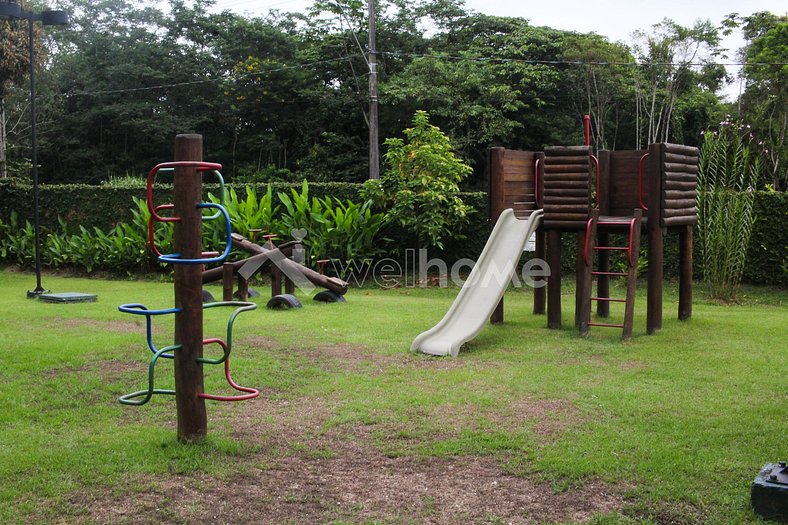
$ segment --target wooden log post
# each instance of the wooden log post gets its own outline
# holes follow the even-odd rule
[[[533,313],[537,315],[541,315],[545,314],[546,309],[545,305],[546,301],[546,289],[545,285],[540,287],[534,288],[534,296]],[[544,261],[546,256],[546,236],[543,229],[539,228],[536,233],[535,245],[535,250],[534,257],[543,261]]]
[[[693,262],[693,225],[686,225],[681,230],[679,234],[679,245],[680,269],[678,318],[683,321],[691,318],[692,312],[692,294]]]
[[[577,258],[576,263],[577,280],[576,285],[576,314],[575,319],[576,327],[582,336],[587,336],[589,332],[589,324],[591,320],[593,280],[592,275],[595,251],[594,247],[596,243],[597,225],[599,218],[599,210],[592,210],[592,217],[593,221],[587,236],[585,231],[578,234]],[[584,248],[588,242],[588,262],[586,265],[586,256]]]
[[[664,253],[664,228],[662,224],[662,181],[664,144],[652,144],[649,148],[649,178],[648,185],[650,198],[649,198],[648,221],[647,229],[648,233],[648,279],[647,302],[647,332],[650,336],[662,328],[662,297]]]
[[[223,301],[233,301],[233,280],[235,268],[233,263],[225,262],[222,267]],[[203,279],[205,278],[203,275]]]
[[[505,176],[504,162],[505,156],[505,148],[497,147],[488,149],[489,182],[488,187],[488,209],[489,217],[493,225],[506,207]],[[489,320],[493,324],[504,324],[504,297],[502,296],[492,313]]]
[[[575,328],[582,331],[583,320],[585,316],[586,304],[585,296],[586,282],[590,288],[591,281],[590,268],[585,264],[584,247],[586,240],[586,230],[581,230],[576,233],[577,246],[575,256],[575,276],[576,280],[575,307]],[[594,210],[595,214],[598,211]],[[591,251],[592,256],[594,251]],[[590,298],[590,291],[588,295]]]
[[[207,413],[204,399],[198,396],[204,392],[202,364],[197,361],[203,353],[202,271],[199,264],[174,264],[175,307],[180,309],[175,315],[175,343],[182,346],[174,353],[174,362],[177,417],[177,435],[180,442],[193,442],[203,440],[207,434]],[[181,258],[200,259],[202,252],[201,231],[202,223],[201,210],[196,206],[202,202],[202,185],[201,174],[195,167],[176,167],[174,175],[174,214],[181,220],[174,223],[174,248]],[[202,136],[194,134],[182,134],[175,137],[175,161],[203,161]]]
[[[547,288],[547,326],[551,329],[561,329],[561,323],[561,232],[558,230],[549,230],[548,235],[547,260],[550,271]]]

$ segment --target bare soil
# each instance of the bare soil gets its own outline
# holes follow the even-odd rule
[[[225,414],[236,439],[257,446],[243,461],[244,471],[225,479],[204,474],[181,475],[129,480],[129,491],[77,493],[69,503],[83,512],[79,519],[85,523],[271,523],[416,523],[423,524],[494,523],[531,524],[552,522],[583,523],[596,514],[610,513],[623,507],[623,497],[617,490],[595,479],[563,492],[555,492],[549,484],[507,474],[497,458],[476,456],[429,458],[412,456],[388,457],[376,446],[372,436],[373,426],[328,424],[338,404],[324,398],[267,399],[261,397]],[[536,418],[570,410],[563,402],[525,400],[510,407],[518,417]],[[464,416],[452,411],[437,416],[462,423]]]

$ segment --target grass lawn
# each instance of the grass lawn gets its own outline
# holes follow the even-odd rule
[[[36,282],[33,275],[0,270],[0,294],[3,298],[0,337],[0,521],[4,523],[496,523],[705,524],[761,523],[749,508],[749,485],[764,463],[788,459],[788,293],[766,289],[744,288],[741,305],[716,305],[697,290],[692,320],[676,321],[675,286],[666,286],[663,331],[645,336],[645,283],[640,284],[633,340],[621,344],[618,330],[596,329],[584,340],[572,328],[574,299],[568,285],[564,300],[564,330],[547,330],[545,317],[531,315],[531,290],[514,290],[507,295],[505,325],[486,328],[455,360],[408,353],[412,338],[442,318],[458,289],[351,289],[347,304],[323,304],[305,300],[303,309],[286,311],[259,309],[241,315],[235,323],[232,369],[235,382],[262,389],[258,399],[235,403],[208,402],[209,440],[196,446],[177,443],[175,402],[171,396],[156,396],[142,408],[120,405],[116,397],[145,387],[149,352],[145,346],[144,318],[117,312],[118,304],[142,302],[150,308],[171,308],[174,287],[170,283],[78,279],[44,275],[44,284],[56,292],[76,291],[98,293],[98,303],[46,304],[24,297]],[[228,311],[206,310],[205,337],[223,337]],[[230,394],[220,366],[205,366],[206,391]],[[160,347],[172,343],[172,319],[155,318],[154,338]],[[173,388],[171,361],[158,363],[156,388]]]

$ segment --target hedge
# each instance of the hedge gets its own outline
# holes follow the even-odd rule
[[[82,185],[41,185],[40,190],[40,211],[42,228],[56,229],[58,215],[71,224],[80,224],[87,227],[96,226],[107,229],[119,222],[128,222],[131,218],[132,197],[145,198],[145,188],[119,188]],[[756,192],[755,207],[756,219],[743,280],[750,283],[788,286],[788,194],[780,192]],[[469,218],[469,222],[454,240],[447,242],[444,251],[429,252],[429,258],[440,257],[450,263],[464,257],[475,259],[481,251],[491,231],[491,224],[487,217],[487,196],[484,192],[464,193],[462,198],[476,210]],[[31,185],[10,178],[0,182],[0,219],[7,220],[15,210],[22,220],[33,220]],[[359,184],[338,182],[328,183],[312,182],[309,187],[311,195],[318,197],[330,196],[345,200],[359,200]],[[390,225],[382,231],[382,236],[391,239],[393,248],[404,254],[404,248],[416,247],[415,239],[403,233],[395,225]],[[678,264],[678,251],[675,236],[669,236],[665,248],[665,272],[667,276],[676,275]],[[157,185],[156,190],[157,203],[171,202],[172,189],[170,185]],[[271,183],[274,193],[292,188],[300,190],[300,184],[284,183]],[[573,253],[575,243],[573,235],[564,235],[564,254]],[[243,194],[247,186],[253,186],[259,195],[266,190],[267,183],[238,186],[235,190]],[[570,273],[574,271],[574,257],[564,257],[563,271]],[[695,253],[696,275],[700,276],[698,265],[700,257]],[[206,191],[216,192],[216,186],[206,185]]]

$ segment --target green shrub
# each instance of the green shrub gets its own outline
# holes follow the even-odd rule
[[[386,139],[385,144],[389,147],[384,157],[389,167],[380,179],[367,181],[364,187],[364,195],[371,199],[379,207],[386,210],[385,217],[387,222],[396,223],[417,236],[420,247],[434,246],[442,249],[447,237],[460,235],[460,227],[466,223],[470,209],[460,198],[459,182],[472,173],[472,168],[455,156],[448,138],[436,126],[429,124],[429,113],[417,110],[413,120],[413,127],[404,131],[407,141],[397,138]]]
[[[704,280],[709,287],[711,295],[719,299],[730,300],[734,298],[746,264],[749,244],[754,222],[753,207],[754,199],[753,186],[762,168],[762,162],[750,144],[752,137],[740,126],[726,120],[722,124],[719,132],[706,132],[700,150],[697,203],[698,207],[698,237]]]

